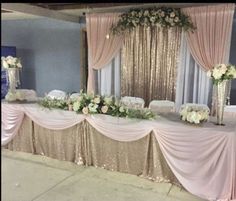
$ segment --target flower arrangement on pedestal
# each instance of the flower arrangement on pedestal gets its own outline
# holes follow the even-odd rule
[[[55,108],[67,110],[85,114],[105,114],[120,117],[134,118],[145,119],[153,119],[155,118],[155,114],[149,109],[145,108],[141,109],[135,109],[127,108],[122,105],[119,100],[111,96],[103,96],[91,94],[84,93],[81,91],[79,96],[76,98],[72,98],[74,99],[69,98],[66,100],[62,100],[52,99],[48,97],[44,97],[39,103],[41,105],[47,108]]]
[[[1,63],[3,68],[7,70],[7,76],[9,83],[9,89],[7,95],[6,93],[5,99],[8,101],[23,100],[24,98],[20,92],[18,93],[16,93],[17,82],[16,78],[16,74],[19,69],[23,69],[22,68],[21,60],[20,59],[16,57],[9,56],[7,57],[1,57]]]
[[[120,19],[117,23],[112,25],[111,30],[113,34],[120,34],[128,30],[130,31],[131,30],[138,26],[158,26],[166,27],[168,28],[177,26],[178,27],[184,28],[185,31],[189,30],[193,31],[196,27],[195,28],[192,22],[191,23],[190,17],[183,13],[181,11],[179,8],[170,8],[162,7],[158,8],[154,7],[155,8],[150,8],[132,9],[129,11],[120,15]]]
[[[236,79],[236,67],[234,65],[228,64],[219,64],[215,66],[212,69],[207,72],[207,76],[213,79],[213,84],[217,85],[217,84],[226,80]]]
[[[207,76],[213,79],[213,85],[216,85],[216,93],[217,107],[216,111],[217,117],[217,125],[224,125],[223,122],[224,108],[226,101],[226,92],[228,81],[236,78],[236,68],[234,65],[228,64],[219,64],[213,67],[214,68],[207,72]]]
[[[208,120],[210,111],[208,107],[204,105],[194,104],[184,104],[186,105],[182,105],[179,113],[181,117],[182,120],[194,124],[199,124],[203,122]]]
[[[22,68],[22,66],[20,58],[9,56],[7,57],[1,57],[2,64],[3,68],[7,69],[12,68]]]

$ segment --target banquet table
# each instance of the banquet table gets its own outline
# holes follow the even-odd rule
[[[128,119],[99,114],[91,115],[76,114],[76,112],[44,108],[36,104],[16,104],[1,102],[2,114],[2,146],[11,150],[29,152],[35,154],[39,154],[58,159],[75,162],[79,165],[92,165],[96,167],[138,175],[159,182],[170,182],[174,184],[183,186],[188,191],[202,198],[209,200],[228,201],[236,199],[236,118],[225,118],[224,122],[227,126],[216,126],[213,119],[206,123],[200,126],[196,126],[180,121],[178,115],[174,113],[169,113],[158,117],[154,120]]]

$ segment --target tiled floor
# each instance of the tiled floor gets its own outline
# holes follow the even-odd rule
[[[187,192],[169,184],[165,183],[155,183],[145,179],[132,175],[109,171],[99,168],[79,166],[69,162],[60,161],[42,156],[19,152],[13,152],[2,148],[2,201],[203,201],[203,199],[198,198]]]

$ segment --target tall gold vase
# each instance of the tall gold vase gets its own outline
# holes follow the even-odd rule
[[[222,126],[224,125],[223,120],[224,113],[224,109],[226,102],[226,93],[228,80],[225,80],[217,84],[216,89],[217,87],[216,96],[217,106],[216,111],[217,121],[216,125],[222,125]]]

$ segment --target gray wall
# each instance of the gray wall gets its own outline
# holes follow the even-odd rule
[[[236,65],[236,11],[235,11],[233,24],[232,37],[231,42],[230,59],[230,63]],[[232,105],[236,105],[236,79],[234,79],[233,81],[232,79],[231,86],[231,93],[230,102]]]
[[[21,58],[23,67],[21,77],[22,84],[21,88],[28,88],[35,89],[40,97],[41,96],[53,89],[60,89],[67,92],[78,91],[80,90],[80,33],[81,29],[84,25],[45,18],[39,19],[9,20],[2,20],[1,24],[2,26],[1,36],[2,40],[1,46],[16,46],[17,50],[17,56]]]

